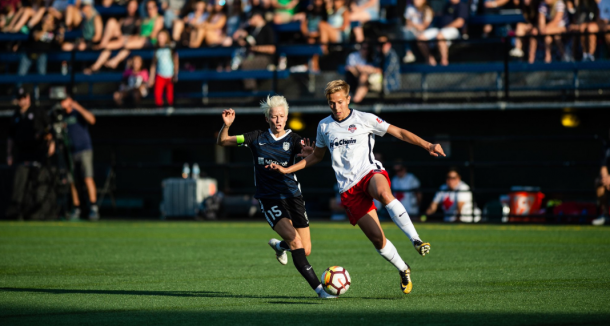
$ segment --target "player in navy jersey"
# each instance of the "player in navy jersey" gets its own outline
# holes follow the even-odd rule
[[[257,130],[240,135],[229,136],[228,130],[235,120],[235,111],[231,109],[223,111],[222,116],[224,124],[219,134],[217,144],[221,146],[244,146],[250,148],[252,153],[255,172],[255,180],[256,192],[254,197],[259,200],[263,214],[272,228],[282,237],[283,241],[272,239],[268,242],[275,252],[277,260],[283,265],[287,264],[287,258],[286,251],[290,251],[292,255],[294,264],[297,269],[321,298],[337,298],[323,291],[320,281],[306,258],[311,252],[311,245],[309,223],[301,190],[295,174],[291,173],[279,174],[265,167],[271,164],[287,167],[293,165],[298,157],[305,157],[312,153],[313,149],[309,140],[303,138],[290,130],[284,130],[287,121],[289,105],[283,96],[272,96],[261,102],[261,107],[265,114],[265,119],[269,126],[268,130]]]

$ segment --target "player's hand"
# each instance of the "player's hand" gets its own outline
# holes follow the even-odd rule
[[[287,174],[286,170],[287,169],[279,165],[273,163],[269,165],[264,166],[266,167],[264,168],[269,169],[277,172],[283,174]]]
[[[224,124],[228,127],[231,126],[235,119],[235,112],[233,109],[223,110],[222,116]]]
[[[437,157],[440,156],[446,157],[446,156],[440,144],[434,144],[430,143],[428,148],[427,149],[430,155],[433,156]]]
[[[312,142],[309,140],[311,139],[305,138],[302,140],[301,149],[301,153],[297,154],[298,157],[306,157],[310,155],[314,152],[314,148],[315,142],[316,141]]]

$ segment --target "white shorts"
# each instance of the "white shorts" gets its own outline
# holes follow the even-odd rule
[[[434,40],[436,39],[438,34],[442,34],[445,40],[454,40],[459,38],[460,37],[460,33],[458,29],[454,27],[448,27],[440,29],[436,28],[430,28],[424,31],[423,33],[423,37],[427,40]]]

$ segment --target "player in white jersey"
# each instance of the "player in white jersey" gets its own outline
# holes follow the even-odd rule
[[[286,168],[275,164],[268,165],[270,168],[284,174],[293,173],[321,161],[328,147],[331,153],[332,161],[341,194],[341,204],[345,207],[352,225],[358,225],[382,256],[398,269],[401,279],[401,290],[405,293],[410,293],[412,289],[409,266],[403,261],[393,244],[386,238],[380,225],[373,201],[374,198],[384,204],[394,222],[409,238],[420,255],[424,256],[430,251],[430,244],[421,241],[404,207],[392,194],[389,177],[380,162],[374,160],[373,149],[376,135],[382,136],[388,133],[401,140],[422,147],[433,156],[445,155],[440,145],[427,142],[406,130],[393,126],[374,115],[350,109],[349,85],[340,79],[328,83],[325,92],[332,114],[320,122],[318,126],[316,145],[313,153],[298,163]]]

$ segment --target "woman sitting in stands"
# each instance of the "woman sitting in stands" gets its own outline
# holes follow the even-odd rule
[[[114,99],[116,104],[120,106],[123,104],[123,99],[128,96],[132,95],[135,105],[139,105],[141,98],[145,97],[148,93],[147,86],[149,79],[149,75],[147,70],[143,68],[143,59],[139,56],[134,56],[127,64],[126,70],[123,75],[123,82],[120,86],[120,90],[114,93]]]
[[[227,20],[227,16],[225,11],[224,0],[217,0],[209,2],[207,6],[207,18],[204,24],[198,26],[191,37],[191,42],[190,47],[195,48],[199,48],[205,39],[206,46],[215,46],[220,44],[224,39],[224,35],[223,30]]]
[[[8,10],[2,30],[3,32],[16,33],[20,32],[24,34],[28,34],[30,30],[40,22],[47,10],[46,3],[42,0],[33,0],[27,1],[12,1],[13,3],[9,1],[3,1],[3,5],[9,7]]]
[[[328,13],[327,13],[324,0],[314,0],[313,3],[308,6],[305,13],[305,18],[301,22],[301,31],[309,44],[316,44],[320,38],[322,28],[327,28]],[[312,58],[312,71],[319,71],[319,57],[316,53]]]
[[[532,64],[535,60],[536,52],[536,38],[534,37],[538,35],[537,23],[538,25],[538,7],[534,0],[517,0],[520,9],[526,22],[521,23],[517,23],[515,33],[517,37],[515,40],[515,47],[509,52],[510,56],[521,58],[525,55],[522,49],[523,45],[523,36],[530,36],[528,39],[530,44],[528,62]]]
[[[538,8],[538,30],[541,35],[545,35],[544,42],[545,40],[545,63],[549,63],[552,61],[551,50],[551,45],[554,41],[564,61],[570,61],[571,59],[564,49],[561,38],[562,34],[566,32],[566,28],[568,24],[568,19],[566,7],[564,0],[542,0]],[[536,39],[532,38],[533,42],[530,43],[530,47],[535,49],[537,44]]]
[[[271,0],[271,4],[275,9],[275,13],[272,21],[276,24],[284,24],[292,21],[297,7],[299,3],[299,0]]]
[[[73,43],[65,42],[61,48],[65,51],[71,51],[75,49],[79,51],[89,50],[93,49],[97,45],[98,45],[102,38],[103,26],[102,18],[93,6],[93,0],[81,0],[83,18],[80,25],[82,30],[82,38]]]
[[[190,46],[192,42],[196,36],[196,32],[199,27],[204,25],[208,17],[208,13],[206,11],[206,3],[203,1],[197,1],[194,6],[193,11],[191,12],[181,20],[175,20],[173,28],[173,40],[176,42],[180,42],[186,46]],[[183,38],[183,33],[187,33],[185,34],[188,35],[188,40]]]
[[[158,106],[163,106],[163,92],[166,91],[166,99],[169,106],[173,106],[174,102],[174,83],[177,82],[179,62],[178,54],[169,46],[169,35],[167,31],[163,30],[159,34],[157,45],[153,58],[150,71],[149,87],[154,87],[155,104]]]
[[[320,27],[320,41],[322,44],[322,50],[326,55],[328,52],[328,47],[323,44],[332,43],[340,43],[348,41],[351,30],[350,15],[345,0],[333,0],[332,5],[332,9],[328,16],[327,22],[322,23]]]
[[[417,39],[424,31],[428,29],[433,19],[434,13],[428,4],[426,0],[414,0],[413,3],[408,5],[405,11],[404,16],[406,23],[402,30],[404,40],[411,41],[417,40]],[[403,62],[410,63],[415,61],[415,57],[412,51],[409,42],[406,45],[406,53]]]
[[[126,5],[127,16],[118,20],[112,17],[107,20],[102,39],[96,49],[102,49],[115,50],[123,47],[123,46],[127,41],[130,36],[136,36],[140,33],[141,20],[138,16],[138,4],[137,0],[130,0]],[[116,41],[112,43],[111,47],[109,43],[112,41]]]
[[[163,29],[163,17],[159,14],[157,5],[155,0],[147,0],[146,5],[148,16],[149,17],[143,20],[140,26],[140,31],[139,35],[134,35],[128,36],[126,41],[120,40],[116,40],[108,42],[108,48],[113,49],[117,48],[117,45],[123,44],[123,49],[113,58],[109,60],[103,65],[111,69],[116,69],[117,66],[130,55],[130,50],[137,49],[141,49],[145,47],[150,47],[156,45],[159,32]],[[102,66],[100,65],[91,68],[96,68],[98,69]]]
[[[379,20],[379,0],[353,0],[350,9],[351,9],[350,20],[353,22],[358,22],[359,26],[354,27],[353,31],[355,36],[356,42],[361,43],[364,39],[364,33],[362,24],[372,20]]]

